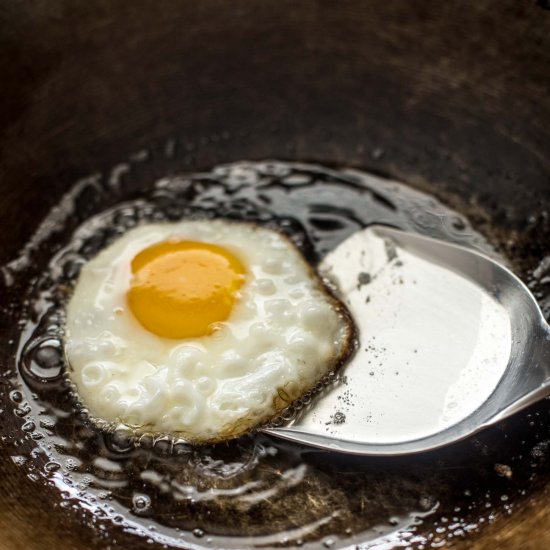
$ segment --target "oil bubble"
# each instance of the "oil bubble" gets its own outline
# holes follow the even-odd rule
[[[133,511],[138,514],[143,514],[149,511],[151,507],[151,501],[150,497],[144,494],[139,494],[134,494],[132,499],[132,503]]]

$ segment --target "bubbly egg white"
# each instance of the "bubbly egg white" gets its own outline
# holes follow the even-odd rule
[[[149,225],[131,230],[84,266],[67,309],[65,348],[69,366],[68,372],[77,389],[81,401],[93,417],[109,422],[166,432],[178,432],[193,442],[215,441],[238,435],[272,416],[313,386],[339,363],[349,348],[353,330],[339,303],[329,294],[293,245],[279,233],[252,225],[218,220]],[[247,270],[246,278],[230,316],[212,335],[178,340],[160,337],[143,328],[129,309],[126,296],[131,280],[131,260],[142,250],[156,243],[175,238],[202,241],[222,246],[240,259]]]

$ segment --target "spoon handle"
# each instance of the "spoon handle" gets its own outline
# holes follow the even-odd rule
[[[534,339],[534,344],[531,357],[529,361],[529,369],[526,375],[532,379],[529,384],[530,389],[522,394],[517,396],[511,400],[507,406],[503,409],[489,421],[484,424],[486,426],[494,424],[514,414],[546,397],[550,396],[550,326],[543,320]]]

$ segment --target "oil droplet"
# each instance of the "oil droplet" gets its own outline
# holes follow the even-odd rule
[[[134,494],[132,501],[133,511],[139,514],[143,514],[149,510],[151,506],[151,500],[149,496],[142,494]]]
[[[15,403],[21,403],[23,399],[23,396],[21,392],[17,390],[14,390],[10,392],[10,399]]]
[[[28,420],[30,421],[25,422],[21,428],[21,430],[27,433],[34,431],[36,427],[34,422],[32,420]]]
[[[44,466],[44,470],[48,473],[53,473],[59,470],[61,466],[59,463],[53,461],[46,463]]]
[[[130,429],[123,427],[117,429],[110,433],[106,434],[105,438],[105,442],[108,448],[113,452],[119,454],[130,452],[134,447],[134,434]]]

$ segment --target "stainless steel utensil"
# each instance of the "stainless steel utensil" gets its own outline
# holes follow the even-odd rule
[[[550,394],[550,330],[533,296],[521,280],[503,265],[479,252],[438,240],[381,226],[371,226],[347,239],[320,264],[320,271],[335,283],[359,327],[359,347],[355,356],[343,370],[339,382],[327,388],[287,426],[263,430],[274,436],[324,449],[362,455],[400,455],[428,451],[458,441],[498,422]]]

